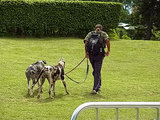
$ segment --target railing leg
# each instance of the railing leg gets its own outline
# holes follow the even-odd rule
[[[157,120],[159,120],[159,108],[157,108]]]
[[[98,120],[98,108],[96,108],[96,120]]]
[[[119,111],[118,110],[120,109],[116,108],[116,120],[120,119],[119,118]]]
[[[136,120],[139,120],[139,108],[136,108],[136,112],[137,110],[136,115]]]

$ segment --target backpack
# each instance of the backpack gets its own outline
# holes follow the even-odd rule
[[[104,55],[105,51],[104,50],[105,46],[105,42],[104,38],[102,34],[102,32],[98,33],[96,33],[93,31],[92,30],[90,38],[88,40],[86,47],[87,52],[91,55],[92,55],[96,56],[100,54]]]

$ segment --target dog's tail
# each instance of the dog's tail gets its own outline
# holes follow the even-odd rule
[[[42,69],[38,77],[36,83],[35,81],[35,85],[37,83],[44,72],[44,69]]]

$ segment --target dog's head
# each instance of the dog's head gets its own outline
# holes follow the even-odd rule
[[[58,65],[61,65],[64,69],[65,67],[65,60],[62,58],[60,58],[58,62]]]
[[[46,63],[46,61],[40,60],[38,61],[32,65],[35,65],[40,67],[44,67],[44,66]]]
[[[38,63],[42,64],[46,64],[46,61],[40,60],[35,63],[39,64]]]

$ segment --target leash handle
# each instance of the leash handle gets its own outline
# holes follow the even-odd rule
[[[72,81],[78,84],[84,83],[86,80],[88,75],[89,69],[88,58],[87,61],[87,68],[85,77],[83,81],[81,82],[76,81],[74,80],[66,74],[64,75],[67,77]],[[85,58],[86,58],[86,57],[85,56]]]
[[[80,63],[68,72],[64,74],[66,75],[74,70],[84,61],[86,57],[84,57]]]
[[[70,80],[78,84],[80,83],[76,81],[71,78],[67,75],[65,74]]]

